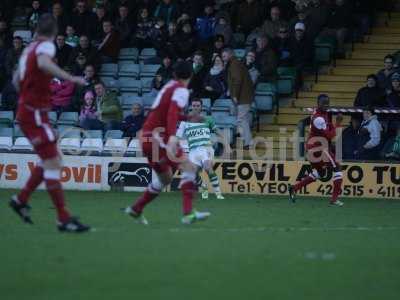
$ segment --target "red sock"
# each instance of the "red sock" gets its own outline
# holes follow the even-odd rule
[[[43,180],[43,168],[40,166],[34,166],[36,167],[32,170],[31,175],[29,179],[26,183],[24,187],[21,191],[18,196],[18,201],[22,204],[26,204],[28,201],[30,196],[42,182]]]
[[[66,208],[65,209],[65,204],[64,195],[60,181],[55,179],[45,179],[47,190],[57,211],[58,219],[61,222],[66,222],[70,219],[70,215]]]
[[[342,188],[341,190],[343,179],[341,178],[339,179],[335,179],[333,182],[333,190],[332,194],[331,203],[332,203],[336,202],[338,198],[341,193]]]
[[[192,213],[192,207],[194,195],[197,189],[195,183],[194,183],[190,181],[188,182],[182,183],[180,188],[181,188],[183,199],[183,214],[186,215]]]
[[[314,178],[309,175],[308,176],[302,179],[301,181],[294,185],[294,189],[296,192],[306,186],[316,181],[315,178]]]
[[[135,212],[141,214],[145,207],[146,206],[151,202],[159,195],[160,191],[159,191],[155,189],[150,186],[150,187],[146,189],[145,193],[140,197],[132,207],[132,208]]]

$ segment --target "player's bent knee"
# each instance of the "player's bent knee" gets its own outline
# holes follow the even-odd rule
[[[340,170],[340,172],[335,172],[333,176],[333,180],[335,181],[338,180],[342,180],[343,178],[343,174]]]

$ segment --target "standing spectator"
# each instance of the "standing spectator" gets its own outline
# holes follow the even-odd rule
[[[55,19],[56,19],[59,33],[65,33],[65,31],[69,21],[66,15],[64,14],[62,5],[58,2],[55,2],[52,7],[52,14]]]
[[[236,24],[238,32],[243,32],[246,36],[250,34],[255,28],[261,25],[262,19],[262,15],[263,11],[262,6],[258,0],[246,0],[239,5],[237,9],[237,14],[236,12],[237,17]]]
[[[274,39],[277,35],[279,31],[279,30],[282,26],[286,26],[287,28],[287,25],[285,21],[281,19],[281,11],[279,7],[275,6],[271,8],[270,15],[270,19],[266,20],[263,25],[261,29],[264,35],[271,39]]]
[[[207,74],[204,79],[202,97],[209,98],[213,101],[222,97],[223,97],[226,92],[226,87],[224,69],[224,63],[220,55],[216,55],[213,60],[212,66]]]
[[[96,49],[90,44],[89,39],[86,35],[82,35],[79,39],[79,45],[72,50],[70,58],[70,65],[72,65],[75,63],[78,56],[83,55],[86,59],[86,63],[91,64],[95,66],[97,71],[100,68],[101,60]]]
[[[13,38],[12,33],[9,31],[8,24],[5,20],[1,20],[0,18],[0,38],[4,41],[4,45],[6,48],[10,48],[12,46]]]
[[[135,35],[135,45],[140,51],[144,48],[146,48],[151,47],[152,43],[149,40],[151,33],[153,25],[153,23],[149,17],[149,13],[147,8],[143,8],[139,10],[139,11],[137,19],[137,23]]]
[[[200,97],[202,93],[204,85],[204,80],[207,73],[207,70],[204,63],[204,58],[202,52],[198,51],[196,52],[195,52],[192,59],[193,73],[191,81],[188,87],[192,92],[192,96],[195,97]]]
[[[366,86],[361,88],[358,92],[354,102],[354,107],[381,107],[385,106],[384,95],[384,91],[377,86],[377,76],[373,74],[367,76]]]
[[[156,7],[154,14],[154,17],[163,19],[165,24],[169,25],[168,24],[177,18],[177,9],[176,5],[171,1],[173,0],[161,0],[160,4]]]
[[[84,95],[84,103],[80,111],[79,118],[79,122],[81,127],[85,129],[90,130],[89,128],[93,128],[97,125],[93,126],[92,124],[98,124],[98,115],[96,109],[95,101],[93,92],[91,91],[87,91]]]
[[[199,41],[202,45],[207,46],[210,40],[214,34],[214,31],[216,23],[216,19],[214,15],[214,10],[212,6],[210,5],[206,5],[204,9],[204,15],[200,17],[196,18],[196,30]]]
[[[372,160],[377,159],[378,155],[378,151],[381,140],[381,135],[382,127],[377,117],[374,113],[374,108],[369,108],[363,111],[363,120],[360,127],[359,134],[359,141],[360,141],[358,149],[355,153],[356,159],[363,160]]]
[[[5,65],[6,75],[8,78],[12,78],[13,73],[15,69],[21,55],[23,51],[23,41],[21,37],[17,36],[16,35],[13,39],[13,48],[9,49],[6,55]]]
[[[129,137],[134,138],[137,136],[137,132],[141,130],[145,120],[144,112],[142,106],[138,103],[134,103],[132,107],[132,114],[127,116],[124,120],[122,124],[122,130],[124,133],[124,137]]]
[[[398,73],[394,73],[392,76],[392,88],[390,93],[386,98],[387,106],[390,108],[400,108],[400,74]]]
[[[102,61],[104,63],[116,63],[118,59],[120,48],[120,40],[118,32],[115,31],[112,22],[109,20],[105,20],[103,23],[103,30],[104,34],[103,39],[98,47],[98,51],[101,55]]]
[[[335,4],[332,7],[328,16],[327,25],[325,29],[321,34],[335,37],[337,42],[337,51],[338,57],[345,58],[345,40],[348,30],[349,26],[349,22],[351,19],[351,11],[349,6],[345,2],[345,0],[335,0]]]
[[[27,19],[28,21],[28,26],[31,31],[34,31],[37,25],[40,15],[43,13],[42,10],[41,6],[40,1],[36,0],[34,0],[31,5],[32,9],[30,14],[29,14]]]
[[[173,75],[172,60],[170,56],[167,55],[163,57],[161,65],[159,69],[157,70],[156,75],[157,75],[161,76],[161,80],[162,84],[163,85],[172,79]]]
[[[88,36],[92,38],[94,37],[95,30],[94,26],[95,22],[95,18],[94,14],[87,9],[86,5],[86,1],[82,0],[78,0],[76,4],[76,7],[71,20],[75,30],[78,36],[84,35]]]
[[[178,36],[178,38],[176,48],[178,58],[185,59],[189,58],[194,52],[196,50],[197,46],[196,37],[194,33],[193,34],[192,26],[189,22],[185,22],[182,26],[182,31]]]
[[[122,116],[122,110],[116,94],[114,92],[110,92],[106,91],[104,84],[101,82],[99,82],[94,85],[96,96],[96,103],[97,111],[99,115],[101,123],[102,123],[101,127],[105,130],[120,130],[121,126]]]
[[[71,104],[71,100],[74,93],[75,86],[73,82],[67,81],[63,81],[57,78],[54,78],[51,83],[50,87],[51,91],[51,101],[53,109],[59,113],[64,112],[62,111],[67,111]]]
[[[66,44],[67,44],[73,48],[77,47],[79,43],[79,37],[75,34],[75,30],[73,26],[71,25],[67,25],[66,28]]]
[[[260,81],[265,82],[276,81],[277,75],[278,59],[274,50],[270,47],[268,38],[266,35],[262,35],[257,38],[256,43],[256,47],[253,49],[256,54],[256,59],[255,63],[256,67],[260,72]]]
[[[256,85],[258,81],[260,74],[259,70],[257,69],[255,63],[256,57],[256,53],[253,51],[248,51],[245,58],[245,64],[248,70],[250,76],[252,80],[254,85]]]
[[[249,123],[250,117],[250,110],[251,104],[254,98],[254,87],[248,71],[244,64],[236,59],[232,49],[225,49],[223,52],[222,57],[226,66],[227,79],[227,83],[229,94],[235,104],[237,104],[237,117],[238,127],[241,128],[241,135],[244,141],[244,149],[248,149],[252,143],[252,136]]]
[[[118,11],[118,16],[115,23],[115,28],[117,32],[118,30],[121,46],[124,47],[129,47],[131,44],[131,36],[133,28],[133,26],[131,22],[128,17],[129,13],[129,11],[128,6],[124,5],[120,5]]]
[[[396,68],[394,66],[394,59],[393,55],[386,55],[384,59],[384,68],[377,73],[377,79],[378,87],[386,91],[386,92],[390,91],[391,87],[391,76],[396,72]]]
[[[58,34],[56,38],[56,56],[58,63],[59,66],[64,69],[64,68],[68,66],[69,58],[71,54],[72,48],[72,47],[66,44],[65,41],[65,36],[62,34]]]
[[[217,17],[217,24],[216,24],[214,32],[215,36],[217,36],[222,35],[224,38],[224,44],[226,45],[230,45],[232,40],[233,34],[233,33],[230,22],[228,17],[224,15],[219,15],[221,16]]]

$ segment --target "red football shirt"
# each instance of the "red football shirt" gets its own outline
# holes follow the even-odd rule
[[[316,109],[311,118],[310,131],[308,139],[307,147],[310,148],[322,145],[316,138],[324,138],[330,147],[332,141],[336,134],[336,130],[332,123],[330,114],[328,112]]]

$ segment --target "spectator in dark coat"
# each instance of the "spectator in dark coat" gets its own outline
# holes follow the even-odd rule
[[[161,51],[162,56],[168,56],[174,59],[176,58],[176,47],[178,39],[177,25],[175,22],[171,22],[168,26],[168,31],[165,43],[165,49]]]
[[[118,12],[119,16],[117,18],[115,22],[115,28],[117,32],[118,30],[121,46],[124,47],[129,47],[131,44],[131,35],[133,30],[133,26],[129,18],[128,19],[129,12],[129,8],[125,5],[121,5],[118,10]]]
[[[397,71],[395,67],[394,66],[394,59],[393,55],[386,55],[384,59],[384,68],[377,73],[378,87],[386,91],[386,92],[390,91],[391,87],[391,76]]]
[[[206,57],[206,64],[209,65],[210,65],[215,55],[222,55],[222,52],[225,47],[224,36],[222,35],[219,35],[215,36],[213,45],[210,48],[206,50],[205,59]]]
[[[385,106],[384,91],[377,86],[377,76],[373,74],[367,76],[366,86],[361,88],[358,92],[354,102],[354,107],[381,107]]]
[[[342,135],[342,149],[343,159],[346,160],[352,160],[356,159],[356,158],[355,154],[358,148],[358,133],[360,125],[360,121],[358,117],[352,117],[351,122],[351,123],[348,127],[343,130]]]
[[[144,49],[142,48],[147,48],[152,46],[152,44],[150,40],[151,32],[153,27],[153,23],[150,17],[149,18],[149,13],[147,8],[143,8],[139,10],[137,18],[136,30],[135,35],[135,46],[140,50]]]
[[[202,97],[209,98],[214,101],[219,98],[223,97],[227,90],[225,80],[224,68],[224,64],[220,55],[216,55],[213,60],[212,66],[209,71],[206,75],[204,79],[203,86],[203,93]]]
[[[5,85],[2,91],[1,98],[1,105],[0,110],[16,110],[17,108],[18,98],[18,94],[12,81],[8,81]]]
[[[204,9],[204,15],[200,17],[196,18],[196,30],[199,41],[204,45],[207,45],[211,38],[213,37],[216,24],[216,20],[213,7],[210,5],[206,5]]]
[[[11,32],[9,31],[8,24],[5,20],[0,20],[0,37],[4,42],[5,47],[10,48],[8,47],[12,47],[13,37]]]
[[[1,91],[7,79],[6,75],[5,66],[6,61],[7,49],[2,38],[0,38],[0,91]]]
[[[8,78],[12,78],[13,73],[16,67],[20,57],[23,51],[23,41],[21,37],[17,36],[13,38],[13,46],[12,48],[8,50],[6,57],[5,65],[6,75]]]
[[[72,47],[71,47],[65,43],[65,36],[62,34],[58,34],[56,38],[56,56],[58,64],[61,68],[64,68],[68,66],[70,56],[72,51]]]
[[[139,103],[135,103],[132,107],[132,114],[127,116],[124,120],[122,124],[122,130],[124,133],[124,137],[130,137],[134,138],[137,136],[137,132],[141,130],[145,120],[144,112],[142,107]]]
[[[163,59],[160,67],[155,74],[161,76],[161,82],[164,84],[168,82],[168,81],[172,79],[173,75],[172,60],[170,56],[166,55]]]
[[[163,19],[165,24],[169,25],[168,24],[177,18],[177,9],[176,5],[171,1],[173,0],[162,0],[160,4],[156,7],[154,14],[154,17]]]
[[[197,44],[195,35],[193,32],[192,26],[189,22],[185,22],[182,27],[182,31],[178,36],[176,48],[178,58],[185,59],[189,58],[194,52],[196,49]]]
[[[387,97],[386,99],[387,105],[390,108],[400,108],[400,75],[399,73],[395,73],[392,77],[392,88],[391,92]]]
[[[201,97],[204,85],[204,80],[206,76],[207,72],[207,70],[204,63],[204,58],[202,52],[198,51],[198,52],[194,53],[192,60],[193,71],[193,75],[189,85],[188,87],[192,92],[192,96],[195,97]]]
[[[165,46],[167,37],[167,29],[164,21],[162,18],[158,18],[155,22],[150,32],[150,39],[154,48],[157,50],[157,56],[161,56]]]
[[[102,5],[100,5],[96,7],[95,12],[94,23],[93,28],[94,26],[94,32],[92,37],[92,41],[93,40],[99,43],[101,42],[103,35],[103,22],[109,18],[109,16],[107,15],[105,7]]]
[[[292,57],[291,53],[290,44],[289,31],[286,25],[284,25],[280,27],[277,37],[272,41],[272,45],[276,52],[278,57],[279,62],[279,66],[286,67],[291,66],[292,64]]]
[[[119,32],[115,31],[112,23],[110,20],[105,20],[103,23],[103,30],[104,34],[103,39],[98,48],[98,52],[101,54],[103,63],[116,63],[118,59],[120,48],[120,43]]]
[[[217,17],[217,24],[216,24],[214,32],[215,36],[220,35],[224,36],[224,42],[226,45],[230,45],[233,37],[233,33],[229,18],[226,15],[222,14],[218,16]]]
[[[58,30],[59,33],[65,33],[66,27],[69,23],[69,21],[68,17],[64,14],[62,5],[58,2],[55,2],[52,7],[52,13],[53,17],[57,20]]]
[[[33,0],[31,6],[31,11],[27,18],[28,26],[31,31],[34,31],[38,22],[40,16],[43,12],[40,1],[36,0]]]
[[[261,25],[262,20],[263,16],[263,9],[261,4],[259,0],[246,0],[238,6],[236,15],[237,17],[236,21],[237,31],[242,32],[247,36],[257,27]]]
[[[93,38],[95,33],[95,27],[94,29],[95,21],[95,17],[93,13],[89,10],[87,9],[86,5],[86,1],[82,0],[78,0],[76,6],[74,13],[72,15],[71,20],[74,27],[78,36],[85,35],[90,37]]]
[[[262,35],[257,38],[256,42],[257,46],[253,49],[256,54],[256,59],[255,63],[256,67],[260,72],[260,81],[275,81],[277,77],[277,73],[278,59],[276,54],[269,44],[269,40],[266,35]]]
[[[327,24],[328,16],[330,12],[330,8],[327,4],[320,0],[312,0],[311,4],[310,5],[309,16],[311,24],[311,30],[308,31],[309,37],[314,40],[315,38]]]
[[[84,35],[82,35],[79,39],[79,45],[72,50],[71,55],[69,61],[69,65],[71,66],[75,63],[78,56],[81,55],[85,56],[87,63],[95,66],[97,71],[100,67],[101,61],[100,55],[99,57],[97,50],[93,47],[90,44],[88,37]]]

